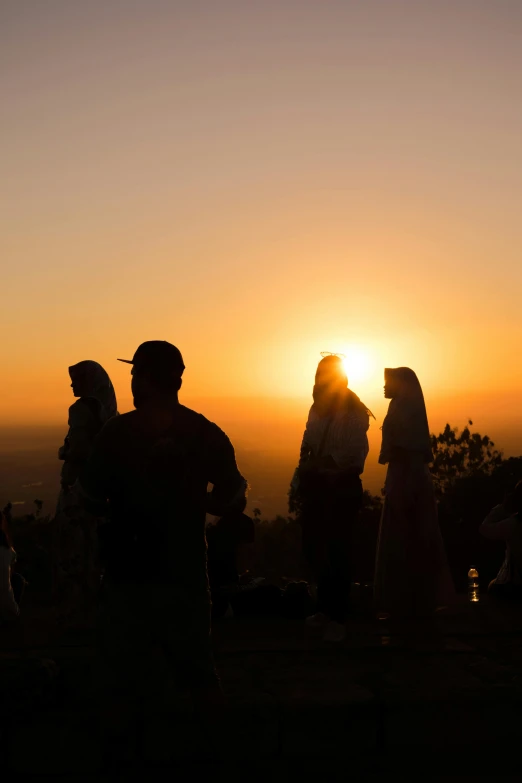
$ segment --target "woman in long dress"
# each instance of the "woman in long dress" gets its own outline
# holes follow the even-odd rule
[[[388,465],[385,487],[385,498],[378,541],[375,576],[375,597],[377,611],[388,613],[397,622],[429,620],[437,608],[448,605],[453,595],[453,586],[438,521],[435,493],[428,465],[432,460],[431,442],[423,393],[416,374],[409,368],[385,369],[385,397],[391,400],[383,426],[382,445],[379,462]]]

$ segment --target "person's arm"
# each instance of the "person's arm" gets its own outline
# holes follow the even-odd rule
[[[501,504],[493,508],[483,521],[479,529],[482,536],[492,540],[508,540],[511,536],[514,526],[518,521],[506,511],[505,507]]]
[[[58,448],[58,459],[62,461],[66,459],[67,450],[68,446],[68,436],[66,436],[64,440],[64,444]]]
[[[95,439],[90,455],[85,463],[78,480],[78,488],[81,499],[86,509],[95,515],[100,516],[106,515],[108,510],[108,496],[115,463],[114,456],[114,430],[118,420],[114,418],[106,424]]]
[[[294,472],[290,482],[289,499],[289,506],[291,510],[299,491],[300,481],[300,468],[305,465],[309,458],[311,453],[311,446],[307,438],[308,426],[304,432],[301,444],[298,465]]]
[[[216,425],[212,425],[207,442],[207,463],[208,469],[207,480],[214,486],[208,497],[207,513],[217,516],[221,516],[227,511],[242,503],[246,495],[247,483],[239,471],[236,462],[234,449],[229,439]]]

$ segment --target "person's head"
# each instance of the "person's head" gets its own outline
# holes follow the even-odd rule
[[[69,373],[71,381],[71,387],[75,397],[95,396],[95,392],[102,387],[112,388],[112,384],[107,373],[101,365],[94,361],[86,360],[69,367]]]
[[[411,398],[422,397],[422,390],[418,379],[414,371],[406,367],[401,367],[397,368],[386,368],[384,372],[384,395],[386,399],[405,398]]]
[[[71,386],[75,397],[82,398],[88,397],[95,398],[101,403],[102,407],[101,417],[103,421],[116,415],[117,413],[117,401],[115,392],[111,381],[108,374],[100,364],[94,361],[86,360],[69,367],[69,373],[71,380]]]
[[[140,345],[136,351],[132,360],[118,360],[132,364],[132,380],[131,385],[135,409],[139,408],[151,401],[163,399],[177,399],[177,395],[182,383],[182,375],[185,368],[180,351],[173,345],[165,341],[149,341]]]
[[[328,355],[323,357],[318,365],[316,372],[313,393],[314,404],[320,409],[327,410],[333,407],[345,397],[348,386],[348,378],[341,357],[337,355]]]

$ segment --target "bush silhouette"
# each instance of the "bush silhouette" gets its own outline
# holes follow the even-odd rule
[[[432,435],[434,459],[431,469],[438,497],[439,519],[453,576],[457,589],[465,590],[467,581],[467,571],[472,563],[477,565],[483,587],[496,576],[504,555],[504,543],[484,540],[479,533],[480,524],[493,506],[502,502],[505,496],[522,477],[522,457],[505,459],[490,437],[470,430],[473,423],[469,421],[461,432],[448,424],[438,436]]]

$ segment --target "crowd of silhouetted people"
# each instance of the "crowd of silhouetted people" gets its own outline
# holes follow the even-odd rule
[[[367,434],[373,414],[349,387],[341,355],[325,354],[317,366],[313,396],[291,489],[302,532],[302,550],[308,570],[307,582],[294,583],[283,590],[251,574],[256,525],[246,512],[248,485],[237,466],[233,445],[220,427],[178,402],[185,367],[180,350],[166,341],[144,342],[128,362],[131,366],[134,411],[119,415],[114,388],[106,371],[94,361],[83,361],[68,368],[75,400],[69,411],[69,431],[57,454],[63,464],[55,518],[78,531],[76,558],[70,558],[88,597],[97,595],[98,681],[104,693],[106,730],[115,735],[124,731],[129,719],[129,697],[151,666],[155,649],[160,648],[179,684],[188,687],[203,716],[210,720],[224,702],[211,651],[210,619],[270,612],[305,619],[308,626],[320,629],[326,642],[341,642],[346,636],[351,607],[353,530],[363,499],[362,475],[369,449]],[[379,462],[388,466],[375,565],[374,610],[389,617],[397,631],[414,626],[427,628],[438,608],[452,605],[454,591],[437,517],[437,502],[429,468],[432,457],[430,432],[421,385],[411,368],[385,369],[384,396],[391,401],[383,426]],[[490,590],[499,597],[519,598],[522,591],[522,487],[517,486],[512,495],[489,513],[480,530],[487,537],[506,541],[506,558]],[[0,607],[4,621],[18,617],[26,580],[14,568],[15,554],[4,518],[0,532]],[[218,520],[206,527],[207,513]]]

